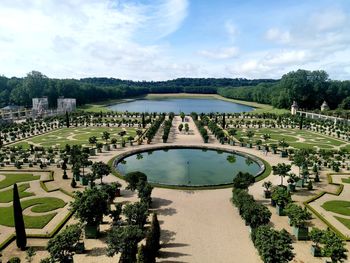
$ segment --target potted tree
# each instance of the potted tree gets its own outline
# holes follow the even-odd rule
[[[311,219],[311,213],[306,210],[306,209],[294,204],[295,205],[290,205],[286,207],[285,212],[288,216],[289,217],[291,226],[293,226],[293,234],[296,236],[297,240],[307,240],[309,239],[308,232],[308,228],[306,225],[307,221]]]
[[[102,221],[103,215],[107,215],[109,211],[108,206],[108,194],[96,188],[91,189],[87,188],[84,192],[74,192],[74,200],[70,204],[70,210],[75,211],[75,215],[79,220],[80,222],[85,224],[85,234],[86,238],[97,238],[99,234],[99,226]]]
[[[287,204],[291,202],[291,198],[290,193],[285,186],[279,186],[275,188],[272,194],[271,198],[276,204],[276,211],[279,216],[283,216],[285,215],[284,210]]]
[[[286,139],[282,139],[279,143],[279,146],[283,148],[282,149],[280,156],[283,158],[288,156],[288,154],[286,150],[284,149],[290,146],[289,145],[285,140]]]
[[[300,178],[296,175],[294,173],[290,173],[292,174],[289,174],[289,179],[287,180],[288,184],[288,186],[287,187],[290,192],[295,192],[296,188],[296,184],[299,180]]]
[[[324,233],[326,231],[321,230],[317,228],[314,228],[310,231],[309,236],[311,240],[312,240],[314,244],[311,245],[311,254],[315,257],[321,257],[322,255],[322,251],[320,246],[319,245],[321,242],[322,244]]]
[[[277,153],[277,145],[275,144],[271,144],[269,145],[272,150],[272,153],[275,154]]]
[[[267,198],[271,198],[271,192],[270,190],[272,186],[272,182],[270,181],[266,181],[261,185],[265,188],[264,193],[264,197]]]

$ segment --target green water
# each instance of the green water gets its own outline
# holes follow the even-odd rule
[[[261,169],[257,163],[251,159],[237,154],[213,150],[191,149],[170,149],[168,150],[157,150],[135,154],[125,158],[117,164],[117,169],[123,174],[135,171],[139,171],[146,174],[149,182],[154,183],[170,185],[186,185],[190,186],[227,184],[232,182],[233,178],[241,171],[250,173],[256,175]]]

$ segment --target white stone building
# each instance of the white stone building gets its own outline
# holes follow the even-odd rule
[[[57,109],[58,113],[72,112],[73,111],[76,109],[76,99],[74,98],[67,98],[61,97],[57,99]]]
[[[33,98],[32,101],[32,109],[35,114],[41,114],[48,110],[49,106],[48,99],[47,97],[44,97],[40,98]]]

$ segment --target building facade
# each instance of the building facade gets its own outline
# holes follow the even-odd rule
[[[76,99],[74,98],[67,98],[61,97],[57,99],[57,109],[58,113],[72,112],[73,111],[76,109]]]

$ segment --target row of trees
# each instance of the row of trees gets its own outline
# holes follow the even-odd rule
[[[296,101],[301,108],[308,109],[319,109],[324,100],[326,101],[332,110],[340,106],[344,109],[350,109],[350,81],[336,81],[330,80],[327,73],[321,70],[316,71],[298,70],[285,74],[279,82],[263,83],[254,86],[244,87],[224,87],[218,89],[218,94],[231,98],[257,102],[261,103],[270,104],[278,108],[285,108],[289,109],[293,101]]]
[[[33,96],[34,97],[48,96],[50,107],[56,106],[58,96],[72,97],[77,99],[78,104],[82,104],[104,100],[115,99],[144,95],[148,93],[178,93],[182,92],[193,93],[216,93],[218,87],[255,85],[261,82],[270,82],[274,80],[263,79],[251,80],[238,78],[236,79],[228,79],[200,78],[196,79],[188,78],[182,78],[173,80],[153,82],[123,80],[110,78],[89,78],[77,80],[75,79],[51,79],[41,73],[36,71],[32,71],[23,78],[15,78],[17,77],[7,78],[0,75],[0,108],[12,103],[19,105],[31,106]]]
[[[272,214],[267,207],[260,203],[258,203],[254,200],[253,196],[248,193],[248,187],[255,181],[254,176],[248,173],[239,172],[233,180],[233,189],[232,202],[238,209],[240,214],[245,221],[251,228],[251,238],[263,262],[268,263],[283,263],[292,260],[294,256],[291,237],[284,229],[281,231],[277,231],[273,229],[268,225]]]

